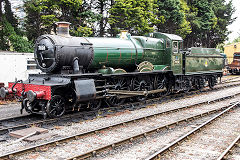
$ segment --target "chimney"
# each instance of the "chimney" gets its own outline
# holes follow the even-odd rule
[[[69,27],[71,23],[67,22],[59,22],[55,23],[57,27],[56,33],[58,34],[56,35],[66,36],[70,36],[69,33]]]

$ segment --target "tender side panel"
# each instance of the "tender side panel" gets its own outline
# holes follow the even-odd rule
[[[186,59],[186,72],[192,72],[205,71],[218,70],[222,70],[223,66],[223,58],[220,56],[205,56],[196,55],[192,56],[187,56]]]

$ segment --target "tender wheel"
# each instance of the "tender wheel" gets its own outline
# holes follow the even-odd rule
[[[124,79],[116,79],[112,81],[111,84],[114,85],[114,90],[128,90],[127,81]],[[125,101],[127,99],[123,98],[121,99],[117,96],[113,96],[107,99],[107,103],[111,105],[112,106],[117,106],[122,105]]]
[[[184,85],[184,91],[185,93],[189,92],[192,88],[192,83],[190,79],[185,79],[184,82],[185,80]]]
[[[216,78],[214,77],[210,77],[208,80],[208,85],[210,89],[214,89],[213,88],[217,82]]]
[[[93,100],[88,103],[88,108],[93,111],[95,111],[99,109],[100,109],[102,102],[102,100],[100,99],[96,99],[98,100]]]
[[[195,82],[195,88],[196,90],[200,90],[204,88],[205,80],[202,78],[198,78],[200,79],[196,79]]]
[[[58,95],[54,95],[56,96],[53,96],[51,100],[47,103],[46,111],[49,117],[53,118],[57,118],[62,116],[65,112],[65,102],[62,96]]]

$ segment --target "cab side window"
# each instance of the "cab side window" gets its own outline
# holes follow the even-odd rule
[[[171,46],[170,47],[171,43],[169,39],[167,39],[166,44],[166,48],[170,48]]]
[[[178,42],[177,41],[173,41],[173,53],[178,53]]]
[[[182,50],[183,50],[183,42],[179,42],[179,49]]]

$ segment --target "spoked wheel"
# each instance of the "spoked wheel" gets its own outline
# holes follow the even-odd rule
[[[40,106],[38,101],[34,100],[36,101],[31,102],[30,103],[28,99],[24,99],[22,102],[22,107],[21,112],[22,114],[22,111],[24,108],[27,113],[39,112],[41,110],[41,106]]]
[[[102,99],[98,99],[90,101],[89,100],[88,107],[90,110],[95,111],[99,109],[100,109],[102,103]]]
[[[160,92],[156,95],[159,96],[164,96],[169,94],[170,90],[170,88],[168,86],[167,81],[165,77],[156,76],[154,80],[154,88],[155,90],[160,89],[164,89],[165,91]]]
[[[114,86],[114,90],[128,90],[128,88],[127,81],[124,79],[116,79],[114,80],[109,84],[115,85]],[[122,105],[125,101],[127,99],[123,98],[121,99],[116,95],[117,96],[113,96],[107,99],[107,103],[111,105],[111,106],[115,106]]]
[[[144,91],[151,90],[151,84],[146,82],[146,81],[142,79],[139,79],[135,78],[137,79],[132,79],[132,83],[131,86],[133,91]],[[135,97],[137,101],[142,101],[146,99],[147,97],[148,96],[140,95],[142,96],[137,96]]]
[[[65,112],[65,102],[62,96],[58,95],[54,95],[56,96],[53,96],[51,100],[47,103],[46,111],[49,116],[49,117],[53,118],[57,118],[62,116]]]
[[[198,78],[200,79],[196,79],[195,82],[195,88],[196,90],[200,90],[204,88],[205,80],[202,78]]]
[[[192,88],[192,83],[190,79],[185,79],[184,82],[185,80],[184,85],[184,91],[185,93],[189,92]]]
[[[210,89],[214,89],[213,88],[217,82],[218,81],[214,78],[216,77],[210,77],[208,80],[208,85]]]

